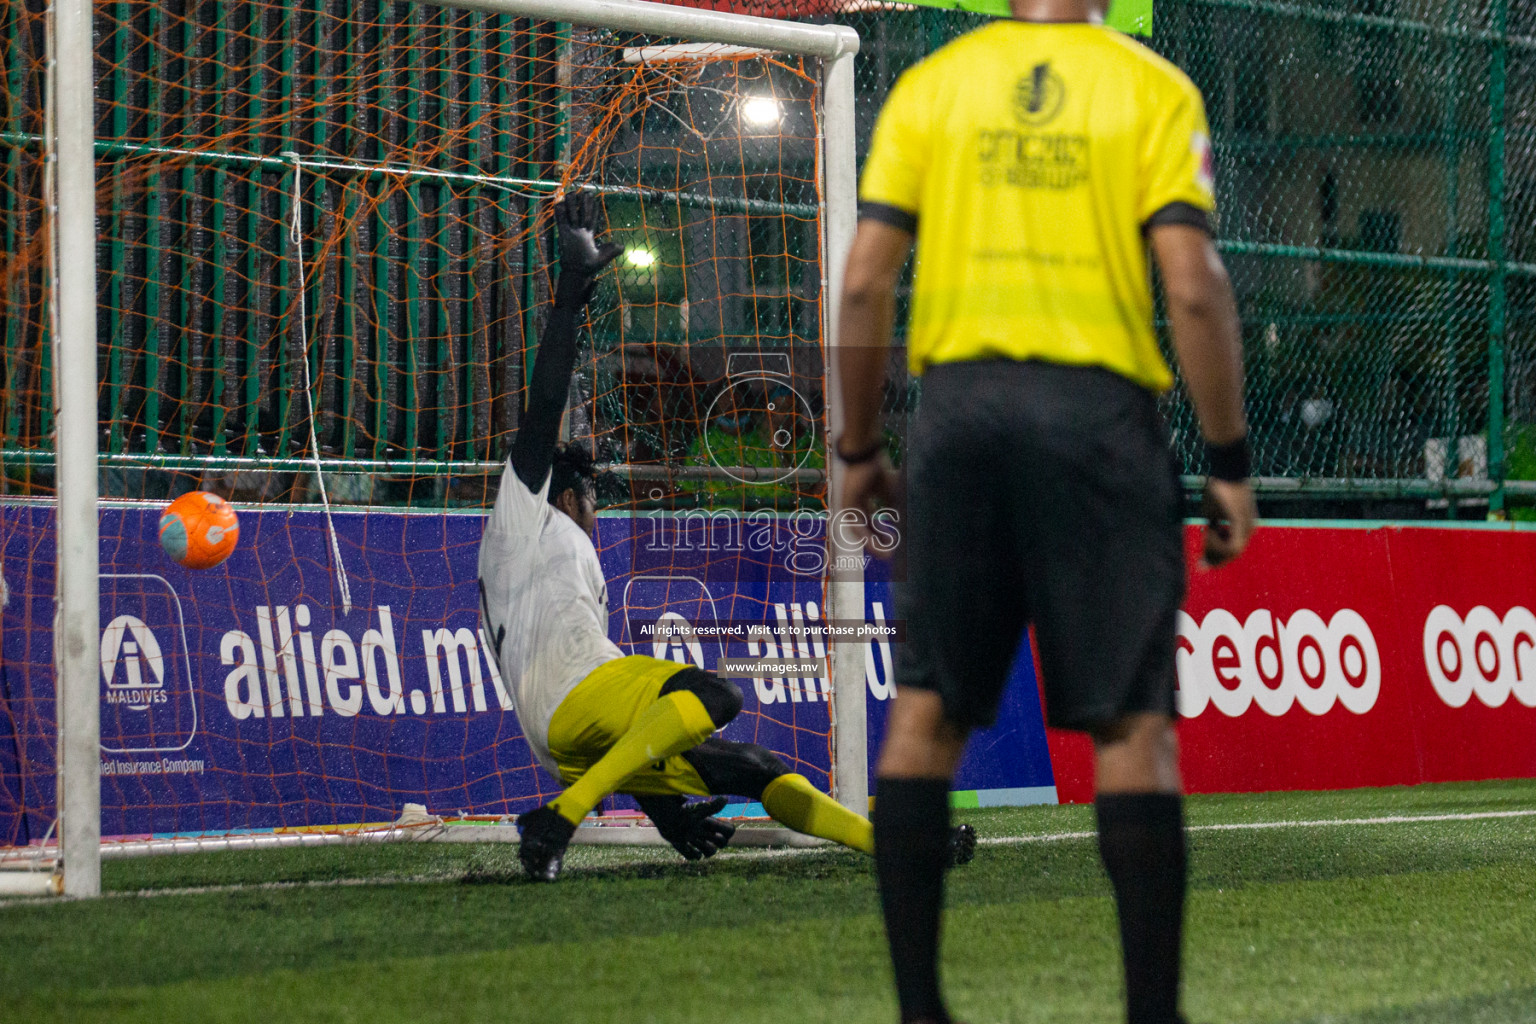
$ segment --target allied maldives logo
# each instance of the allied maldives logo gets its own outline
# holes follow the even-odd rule
[[[104,624],[99,647],[102,685],[101,748],[108,753],[165,752],[184,750],[190,745],[197,731],[197,706],[190,673],[191,660],[180,597],[168,581],[158,575],[102,573],[101,578],[101,617]]]
[[[152,704],[165,702],[169,699],[165,689],[165,658],[158,640],[152,630],[140,619],[131,615],[118,615],[103,630],[101,645],[101,669],[107,688],[106,700],[110,704],[123,705],[132,710],[148,710]]]

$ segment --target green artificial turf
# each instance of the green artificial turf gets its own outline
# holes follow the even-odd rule
[[[0,907],[0,1021],[419,1021],[892,1022],[895,1012],[870,862],[847,851],[731,852],[698,866],[656,849],[574,847],[560,883],[547,886],[524,883],[511,845],[393,844],[108,861],[102,871],[108,898],[87,902],[12,901]],[[1191,798],[1191,892],[1186,947],[1186,1007],[1193,1022],[1263,1021],[1302,1024],[1503,1024],[1536,1020],[1536,817],[1223,830],[1220,825],[1536,810],[1536,783],[1519,782],[1324,793]],[[943,964],[953,1009],[971,1024],[1006,1021],[1111,1022],[1119,1019],[1119,965],[1113,910],[1091,836],[1091,808],[964,810],[985,840],[974,862],[950,875]]]

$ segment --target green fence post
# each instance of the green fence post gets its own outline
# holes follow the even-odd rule
[[[106,377],[108,419],[115,426],[121,426],[124,420],[131,382],[125,379],[124,294],[124,278],[127,264],[127,247],[124,242],[125,230],[122,160],[102,165],[102,171],[112,177],[112,209],[106,214],[111,244],[108,297],[112,326]],[[110,76],[104,76],[103,86],[110,96],[113,109],[112,128],[117,139],[128,138],[128,105],[129,77],[127,73],[127,58],[132,12],[128,4],[120,3],[111,29],[113,62],[113,70]],[[116,452],[126,451],[129,445],[120,428],[104,431],[105,450]]]
[[[1460,73],[1461,60],[1466,57],[1466,45],[1453,38],[1448,38],[1443,42],[1448,66],[1448,86],[1442,99],[1442,156],[1445,166],[1445,257],[1456,258],[1460,255],[1459,232],[1459,180],[1461,146],[1458,108],[1462,97]],[[1448,269],[1442,277],[1446,291],[1442,303],[1442,327],[1441,354],[1445,367],[1445,379],[1442,406],[1442,423],[1446,444],[1441,470],[1446,481],[1453,479],[1458,473],[1457,439],[1461,434],[1457,377],[1456,274]],[[1446,14],[1448,25],[1454,29],[1461,25],[1461,0],[1450,0]],[[1448,497],[1446,504],[1447,519],[1456,519],[1456,502]],[[1426,463],[1425,474],[1430,472]]]
[[[143,361],[145,394],[143,407],[144,453],[152,454],[160,451],[162,358],[166,355],[162,345],[168,320],[163,307],[163,274],[166,250],[170,248],[169,231],[171,220],[165,209],[168,204],[161,161],[156,159],[154,171],[149,176],[145,223],[145,260],[146,282],[144,293],[145,324]],[[149,88],[148,139],[163,140],[165,122],[163,97],[166,46],[162,45],[162,11],[152,6],[149,10],[147,38],[155,41],[146,60],[150,82]]]
[[[491,23],[496,57],[491,102],[494,111],[493,134],[499,141],[491,148],[493,173],[502,177],[511,177],[515,165],[514,122],[512,112],[521,95],[516,73],[515,20],[505,15],[496,15]],[[486,336],[491,365],[507,372],[492,375],[489,388],[492,434],[496,434],[496,410],[516,401],[516,397],[501,394],[515,370],[521,379],[520,365],[526,348],[525,322],[521,318],[514,352],[514,331],[510,326],[503,329],[500,337]],[[491,256],[493,271],[486,309],[495,309],[510,320],[503,306],[522,299],[520,285],[510,280],[503,281],[500,272],[502,266],[511,267],[510,255],[504,262],[493,252]],[[509,238],[515,235],[519,205],[513,193],[506,191],[497,194],[490,227],[498,240],[504,235]],[[516,412],[499,422],[517,421]],[[496,450],[498,441],[488,445],[487,451]],[[520,305],[518,317],[523,316]]]
[[[305,286],[302,275],[296,275],[294,244],[289,233],[296,218],[300,227],[300,246],[305,238],[302,196],[293,194],[295,166],[287,165],[279,178],[277,209],[279,218],[275,240],[277,293],[280,297],[271,339],[275,380],[273,392],[277,430],[271,455],[287,456],[297,447],[294,442],[295,426],[290,420],[295,385],[302,380],[291,353],[297,348],[304,358],[303,348],[298,344],[301,327],[299,297]],[[281,10],[278,38],[282,41],[277,72],[277,85],[280,132],[279,154],[298,151],[295,118],[297,54],[300,43],[299,12],[285,5]]]
[[[401,365],[396,372],[401,378],[401,400],[403,407],[403,449],[408,459],[422,459],[420,431],[422,376],[425,359],[423,330],[422,279],[428,272],[424,232],[428,230],[422,182],[413,175],[406,186],[408,212],[403,238],[404,308]],[[407,164],[419,157],[424,131],[421,114],[423,38],[426,28],[418,22],[411,25],[405,40],[405,56],[407,89],[404,106],[405,127],[402,157]]]
[[[19,447],[23,431],[23,417],[26,404],[22,396],[22,387],[26,340],[25,321],[22,316],[12,315],[4,318],[4,379],[0,381],[0,397],[3,401],[4,421],[0,431],[8,447]],[[9,150],[5,178],[4,242],[7,252],[17,252],[21,233],[17,225],[25,215],[25,200],[22,193],[26,152],[18,146]],[[18,274],[5,283],[5,296],[9,310],[25,309],[25,283]]]
[[[7,450],[19,447],[20,419],[23,405],[17,385],[19,373],[22,318],[14,314],[4,318],[2,355],[0,361],[0,437]],[[7,151],[3,186],[0,186],[0,217],[4,223],[5,252],[17,252],[16,222],[23,204],[21,193],[21,169],[26,151],[21,143],[6,139]],[[16,95],[15,82],[19,79],[22,62],[13,55],[19,33],[11,25],[23,13],[17,5],[8,5],[5,18],[0,18],[0,55],[6,70],[8,95]],[[21,310],[21,286],[14,276],[5,283],[4,297],[9,311]],[[10,110],[2,126],[7,133],[21,133],[28,127]]]
[[[464,362],[459,374],[461,393],[463,397],[459,434],[463,441],[458,450],[464,458],[482,457],[489,449],[490,420],[487,414],[485,436],[477,429],[477,413],[481,409],[477,381],[489,381],[492,358],[488,345],[482,361],[477,339],[490,337],[478,314],[480,309],[489,310],[489,303],[482,307],[478,285],[481,272],[479,257],[490,250],[481,244],[485,213],[483,208],[487,191],[476,184],[468,189],[462,260],[464,267]],[[470,20],[463,37],[468,48],[467,74],[467,171],[484,174],[490,170],[483,125],[490,119],[485,87],[485,55],[494,32],[490,15],[480,14]],[[489,409],[492,393],[487,386],[485,408]]]
[[[209,341],[212,370],[209,393],[205,399],[211,406],[211,453],[217,456],[227,454],[228,397],[227,376],[233,370],[228,356],[233,353],[225,340],[225,330],[231,321],[227,305],[226,273],[234,258],[228,232],[226,201],[231,187],[229,177],[222,163],[215,163],[211,171],[213,258],[212,276],[213,334]],[[227,84],[231,74],[228,19],[231,15],[228,5],[220,4],[213,9],[214,59],[217,63],[216,94],[210,101],[211,135],[221,140],[228,139],[229,104],[232,91]]]
[[[948,12],[924,9],[920,15],[922,20],[924,40],[924,55],[932,53],[944,45],[948,40],[947,24]]]
[[[244,225],[245,301],[249,312],[244,319],[243,360],[243,388],[240,396],[242,436],[239,440],[240,455],[253,458],[260,453],[259,410],[263,389],[261,369],[263,340],[262,327],[266,310],[261,306],[266,293],[262,278],[261,244],[267,234],[261,221],[264,168],[258,165],[247,170],[245,184],[245,209],[236,216]],[[266,155],[267,148],[259,134],[264,114],[263,95],[267,86],[265,51],[261,43],[263,19],[262,7],[248,5],[247,31],[251,40],[248,59],[252,61],[245,112],[249,128],[242,140],[253,154]]]
[[[1489,518],[1504,518],[1505,492],[1505,347],[1507,339],[1507,282],[1508,270],[1505,237],[1506,228],[1504,202],[1505,177],[1506,93],[1509,0],[1495,0],[1493,11],[1493,32],[1490,74],[1489,197],[1489,255],[1493,263],[1489,312],[1489,379],[1488,468],[1494,487],[1489,500]]]
[[[307,183],[314,196],[313,230],[299,242],[315,285],[309,289],[301,279],[299,287],[314,299],[309,305],[309,323],[301,336],[307,336],[311,324],[314,330],[298,357],[309,362],[309,404],[306,408],[307,428],[294,444],[303,446],[312,440],[316,449],[327,445],[332,436],[331,430],[346,403],[335,391],[335,377],[328,368],[328,356],[336,345],[348,346],[352,340],[336,338],[332,330],[337,321],[330,315],[330,300],[342,297],[327,295],[327,262],[337,257],[327,246],[327,227],[337,228],[345,212],[340,202],[327,209],[327,201],[332,198],[335,182],[323,173],[312,173]],[[334,63],[327,72],[326,27],[329,12],[326,0],[315,0],[309,34],[312,50],[309,64],[312,77],[309,100],[313,119],[309,132],[310,156],[317,159],[338,158],[345,148],[331,144],[342,139],[340,129],[331,134],[336,70]]]
[[[355,180],[346,180],[339,186],[338,215],[342,230],[338,245],[340,254],[338,280],[342,340],[339,347],[339,385],[337,394],[340,424],[337,454],[344,459],[356,459],[360,419],[364,412],[359,408],[361,384],[357,377],[359,350],[362,343],[358,263],[367,258],[359,245],[359,225],[366,207],[361,192],[365,185]],[[350,162],[362,158],[364,129],[359,101],[363,69],[357,54],[358,25],[354,19],[348,18],[343,25],[343,52],[340,59],[341,80],[345,82],[340,146],[336,154]]]
[[[538,198],[530,195],[525,204],[525,221],[522,226],[528,232],[523,245],[522,315],[523,323],[523,350],[522,357],[523,385],[525,392],[531,380],[533,344],[536,333],[537,291],[535,272],[539,255],[539,240],[536,228],[538,213]],[[529,20],[528,59],[514,67],[521,67],[525,75],[521,85],[525,117],[522,141],[523,176],[530,179],[540,177],[543,170],[537,163],[537,81],[536,77],[538,42],[535,27],[539,22]],[[519,399],[519,423],[521,419],[521,403]]]
[[[195,200],[198,171],[193,161],[184,161],[179,177],[177,215],[182,227],[175,305],[180,326],[175,351],[179,365],[175,370],[177,393],[174,424],[168,416],[167,427],[175,430],[176,450],[188,455],[196,415],[194,398],[201,355],[196,337],[200,326],[198,313],[205,297],[200,294],[195,282],[197,262],[206,256],[193,245],[201,233],[194,217],[199,206]],[[175,91],[180,117],[174,144],[184,148],[194,145],[198,120],[192,88],[197,59],[197,11],[195,7],[188,11],[182,23],[179,44],[182,56],[180,81]]]
[[[373,432],[372,458],[379,461],[386,457],[391,427],[391,397],[396,377],[392,364],[394,322],[397,306],[389,286],[393,248],[391,238],[395,225],[392,211],[397,201],[390,179],[380,178],[379,195],[371,216],[372,274],[374,324],[371,405]],[[380,5],[378,36],[379,48],[387,54],[376,100],[379,111],[379,130],[373,157],[381,163],[390,163],[395,154],[390,144],[390,131],[400,106],[395,86],[398,57],[396,42],[400,19],[394,16],[401,9],[394,2]]]

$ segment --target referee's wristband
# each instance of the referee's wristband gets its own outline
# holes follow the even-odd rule
[[[1206,449],[1211,477],[1227,482],[1240,483],[1248,479],[1251,473],[1251,450],[1247,434],[1235,440],[1220,445],[1207,442]]]
[[[885,450],[885,443],[882,438],[873,442],[864,448],[853,452],[847,452],[840,439],[834,447],[835,454],[845,464],[850,466],[863,464],[874,460]]]

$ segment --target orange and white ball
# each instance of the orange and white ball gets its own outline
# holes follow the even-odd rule
[[[237,516],[232,506],[220,496],[206,491],[194,491],[181,495],[169,504],[161,515],[159,525],[159,540],[167,555],[182,566],[193,569],[205,569],[218,565],[232,553],[238,540],[239,529]]]

